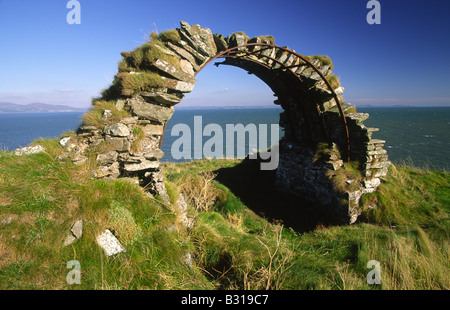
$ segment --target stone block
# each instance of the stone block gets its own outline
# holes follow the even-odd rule
[[[110,135],[114,137],[125,137],[130,135],[130,132],[128,128],[125,124],[119,123],[114,124],[109,126],[106,126],[104,130],[106,134]]]
[[[96,158],[97,161],[100,165],[111,164],[115,162],[117,160],[118,154],[116,151],[109,151],[111,152],[101,153],[103,154],[98,154]]]
[[[118,99],[116,102],[115,106],[118,111],[121,111],[124,107],[126,101],[123,99]]]
[[[140,153],[138,154],[122,153],[118,156],[119,161],[123,162],[124,163],[139,163],[144,159],[142,154]]]
[[[127,117],[122,119],[121,118],[121,123],[122,123],[126,125],[132,125],[137,124],[138,118],[136,117]]]
[[[105,123],[106,122],[108,118],[112,116],[112,111],[110,110],[104,110],[103,112],[102,119]]]
[[[188,61],[193,67],[193,70],[196,71],[199,69],[199,65],[198,65],[196,60],[194,56],[185,49],[181,47],[175,45],[169,42],[167,42],[168,47],[172,49],[174,51],[181,57]]]
[[[358,124],[362,123],[364,121],[369,118],[369,114],[367,113],[347,113],[346,116],[347,120],[350,122],[354,121],[355,122]]]
[[[96,239],[97,243],[105,252],[107,256],[111,256],[126,251],[125,249],[120,243],[110,230],[106,229],[104,232],[99,235]]]
[[[133,114],[145,119],[155,121],[163,124],[169,120],[174,112],[174,109],[167,107],[149,103],[145,102],[141,97],[134,97],[129,99],[128,99],[127,103],[130,107]]]
[[[187,74],[191,76],[195,76],[195,73],[193,65],[188,61],[184,59],[181,59],[180,62],[180,69]]]
[[[164,126],[160,125],[157,125],[149,124],[142,127],[143,132],[144,130],[145,136],[160,136],[163,134],[164,130]]]
[[[181,21],[180,23],[181,29],[179,30],[180,36],[188,42],[195,50],[204,55],[208,57],[212,57],[216,55],[217,49],[215,42],[214,37],[210,29],[201,27],[202,26],[196,25],[190,26],[187,22]]]
[[[126,138],[114,137],[106,136],[105,138],[105,142],[110,145],[113,150],[120,152],[129,151],[131,146],[131,144]]]
[[[198,52],[192,47],[189,44],[189,43],[183,40],[182,40],[178,43],[179,45],[179,47],[183,49],[189,53],[194,57],[195,61],[195,63],[199,66],[203,65],[209,58],[210,57],[205,56]]]
[[[248,39],[243,33],[235,32],[237,33],[233,33],[229,38],[228,43],[230,48],[240,46],[246,44]],[[241,47],[237,49],[240,51],[245,51],[246,49],[246,47]]]
[[[138,148],[140,153],[147,153],[152,151],[158,148],[159,144],[159,137],[152,136],[150,137],[146,136],[146,137],[140,140],[139,143],[139,148]]]
[[[193,83],[197,82],[193,75],[189,74],[169,63],[163,60],[159,59],[152,64],[155,68],[156,68],[165,73],[169,76],[181,81],[184,81]]]
[[[163,105],[173,106],[181,101],[184,95],[175,93],[174,94],[170,94],[166,92],[142,92],[138,94],[147,102],[152,103],[165,104]]]
[[[95,177],[99,178],[103,178],[108,177],[117,178],[120,174],[119,168],[119,164],[118,162],[114,162],[114,163],[107,165],[100,166],[94,173]]]
[[[77,133],[89,132],[98,130],[99,129],[95,126],[81,126],[77,129]]]
[[[142,160],[141,162],[137,163],[129,164],[125,164],[124,167],[124,171],[129,172],[144,171],[142,170],[154,169],[159,168],[160,163],[157,161]]]
[[[228,44],[225,39],[223,35],[219,34],[215,34],[213,35],[216,46],[218,52],[220,52],[224,51],[228,49]]]
[[[164,152],[158,148],[151,151],[143,154],[144,158],[148,160],[157,160],[161,159],[164,155]]]
[[[162,77],[163,81],[164,79],[165,87],[173,91],[184,93],[188,93],[190,92],[194,89],[195,83],[183,81],[176,80],[164,77]]]

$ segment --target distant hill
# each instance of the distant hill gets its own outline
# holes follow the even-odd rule
[[[80,108],[76,108],[68,106],[62,105],[53,105],[41,103],[33,103],[25,105],[22,105],[10,103],[4,103],[0,102],[0,113],[32,113],[55,112],[83,112],[87,109]]]

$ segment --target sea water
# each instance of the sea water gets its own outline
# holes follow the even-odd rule
[[[360,108],[356,109],[360,112],[369,113],[370,117],[363,123],[368,127],[375,127],[381,129],[372,136],[386,141],[385,148],[388,152],[389,158],[395,165],[404,163],[415,166],[449,171],[450,145],[450,107],[422,108]],[[51,138],[58,137],[65,132],[75,130],[80,124],[82,113],[72,112],[64,113],[32,113],[0,114],[0,150],[10,150],[27,145],[37,138]],[[264,108],[234,109],[222,109],[180,109],[176,111],[167,125],[162,146],[165,155],[162,161],[175,161],[171,156],[171,147],[174,141],[180,137],[171,135],[171,130],[174,125],[181,123],[193,126],[194,116],[202,116],[204,126],[210,123],[219,124],[225,130],[226,124],[278,124],[281,109]]]
[[[17,148],[26,146],[36,139],[43,138],[53,138],[58,137],[64,133],[70,131],[74,131],[79,125],[81,121],[82,113],[78,112],[61,112],[59,113],[0,113],[0,150],[13,150]]]

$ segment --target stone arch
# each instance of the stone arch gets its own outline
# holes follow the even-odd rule
[[[78,163],[86,162],[88,154],[94,155],[98,165],[93,174],[99,178],[127,178],[147,187],[151,193],[159,195],[168,201],[159,161],[164,154],[160,150],[166,124],[174,112],[174,106],[182,100],[185,94],[193,90],[198,72],[208,64],[219,58],[226,59],[214,65],[230,65],[239,67],[263,80],[272,90],[277,98],[274,103],[280,105],[284,111],[280,116],[280,126],[284,128],[285,135],[280,144],[280,156],[276,185],[279,190],[305,196],[327,207],[345,222],[354,222],[359,214],[359,201],[362,194],[376,190],[389,165],[386,152],[382,148],[384,141],[371,139],[371,134],[375,129],[364,127],[363,122],[369,115],[355,112],[354,106],[343,103],[343,90],[336,76],[332,74],[333,65],[327,56],[303,56],[292,50],[274,44],[274,38],[270,36],[250,38],[240,32],[224,37],[198,25],[191,26],[182,20],[180,28],[153,35],[150,41],[130,52],[123,52],[118,72],[111,86],[102,92],[101,97],[94,99],[91,111],[87,113],[77,132],[77,144],[74,149],[73,162]],[[345,163],[355,162],[362,178],[344,180],[352,187],[336,189],[331,179],[346,169]]]

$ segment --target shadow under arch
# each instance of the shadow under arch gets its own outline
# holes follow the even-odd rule
[[[256,160],[247,157],[239,164],[230,168],[221,168],[215,171],[217,180],[231,190],[233,194],[243,202],[247,207],[258,215],[270,221],[279,223],[300,233],[311,231],[322,225],[327,226],[340,224],[341,222],[331,215],[318,205],[312,201],[300,196],[288,193],[278,191],[275,185],[276,179],[276,170],[260,170],[260,159]]]

